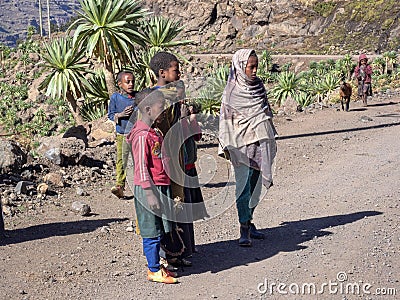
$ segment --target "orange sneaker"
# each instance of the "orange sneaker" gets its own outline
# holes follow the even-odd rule
[[[166,273],[164,268],[161,268],[160,270],[156,272],[151,272],[149,269],[148,272],[147,279],[150,281],[163,283],[170,284],[177,283],[178,281],[177,279],[171,276]]]
[[[161,264],[161,269],[169,276],[176,278],[178,277],[178,276],[177,272],[175,272],[173,271],[168,269],[168,265],[167,267],[162,265]]]
[[[118,197],[119,198],[123,198],[124,196],[124,192],[122,187],[120,186],[115,186],[111,188],[111,193]]]

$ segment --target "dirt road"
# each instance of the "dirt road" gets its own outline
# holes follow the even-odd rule
[[[215,217],[195,225],[196,238],[199,250],[192,258],[193,266],[180,270],[181,282],[177,285],[165,285],[147,282],[145,260],[141,248],[141,239],[135,233],[125,231],[134,217],[133,202],[119,200],[108,195],[110,186],[100,186],[90,191],[86,199],[95,214],[90,217],[80,217],[68,209],[76,197],[74,192],[65,195],[61,206],[46,204],[41,211],[29,212],[18,217],[4,220],[10,237],[0,243],[0,299],[265,299],[400,299],[400,208],[400,99],[371,100],[368,108],[362,108],[359,103],[351,103],[351,110],[347,113],[330,109],[276,118],[275,122],[279,135],[274,184],[255,212],[254,222],[266,235],[266,240],[254,241],[253,248],[240,248],[237,243],[239,229],[232,191],[233,185],[228,179],[229,166],[216,159],[216,147],[201,147],[199,154],[203,177],[213,177],[203,190],[207,206]],[[207,167],[211,159],[219,167],[212,169]]]

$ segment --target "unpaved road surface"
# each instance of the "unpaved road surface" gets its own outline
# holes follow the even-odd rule
[[[199,253],[192,255],[193,267],[180,269],[180,283],[175,286],[146,282],[146,268],[139,235],[125,230],[134,218],[134,206],[132,200],[119,200],[109,194],[110,185],[94,188],[85,198],[94,213],[91,217],[78,216],[69,209],[77,194],[71,191],[59,206],[48,204],[34,212],[30,211],[5,220],[8,238],[0,242],[0,299],[255,299],[400,299],[400,208],[400,99],[370,100],[370,107],[364,108],[358,103],[351,102],[351,112],[345,113],[331,108],[277,118],[275,122],[280,136],[275,171],[274,184],[255,211],[255,223],[266,235],[266,240],[254,241],[253,248],[240,248],[237,243],[239,229],[232,191],[233,185],[229,165],[215,157],[218,149],[212,145],[201,147],[199,151],[201,175],[209,182],[202,189],[212,219],[194,224]]]

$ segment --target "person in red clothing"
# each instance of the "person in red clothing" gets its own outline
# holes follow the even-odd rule
[[[135,161],[134,178],[134,188],[135,206],[138,223],[143,242],[143,250],[146,257],[148,266],[147,279],[150,281],[166,283],[177,283],[176,273],[170,271],[160,264],[160,257],[161,237],[166,233],[170,233],[173,229],[174,223],[168,220],[172,220],[174,211],[170,188],[170,180],[164,167],[167,163],[162,149],[163,137],[161,131],[156,128],[157,124],[162,121],[165,116],[165,97],[161,92],[148,89],[137,94],[136,101],[141,115],[127,137],[127,142],[132,144],[132,153]]]
[[[368,96],[372,96],[371,77],[372,73],[372,69],[370,65],[368,63],[368,59],[366,55],[367,54],[362,54],[359,56],[359,60],[358,65],[355,69],[354,73],[356,78],[357,78],[358,84],[358,96],[362,99],[364,107],[365,106],[367,106],[367,98]]]

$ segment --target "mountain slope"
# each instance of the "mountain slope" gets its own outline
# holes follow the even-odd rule
[[[400,46],[400,3],[396,0],[358,1],[326,1],[300,0],[296,1],[280,0],[260,1],[262,0],[218,1],[200,0],[196,1],[174,0],[146,0],[142,3],[156,14],[160,14],[181,21],[185,28],[180,38],[195,40],[195,45],[186,47],[187,52],[200,53],[204,52],[229,53],[241,47],[253,47],[259,49],[270,49],[277,52],[310,53],[315,52],[340,53],[344,50],[363,50],[379,53],[389,50],[397,50]],[[15,45],[17,39],[22,37],[28,25],[39,27],[39,15],[38,2],[7,0],[2,0],[0,4],[0,41],[9,45]],[[58,25],[65,23],[79,8],[78,0],[59,0],[50,2],[51,22]],[[46,21],[47,10],[45,1],[42,8],[44,21]]]

